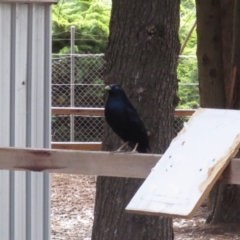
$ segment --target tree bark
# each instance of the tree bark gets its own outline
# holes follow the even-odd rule
[[[196,0],[197,8],[197,26],[198,46],[197,55],[198,59],[199,77],[200,91],[201,107],[224,108],[240,109],[240,49],[240,35],[239,31],[240,21],[240,4],[238,0]],[[240,203],[238,199],[240,198],[240,187],[235,185],[216,184],[210,194],[208,200],[212,212],[206,221],[210,223],[225,222],[240,222]]]
[[[197,10],[197,35],[198,39],[197,46],[197,56],[198,60],[199,80],[200,104],[202,107],[217,108],[225,108],[224,79],[223,65],[222,56],[222,48],[221,25],[221,12],[220,1],[216,0],[210,0],[212,1],[204,0],[196,0]]]
[[[150,148],[153,153],[163,153],[168,146],[172,138],[172,134],[177,84],[176,70],[179,50],[180,47],[178,38],[179,16],[179,1],[163,0],[141,0],[137,1],[119,0],[114,0],[112,6],[112,12],[110,26],[110,34],[108,46],[106,53],[106,69],[105,80],[106,84],[117,83],[121,84],[131,102],[136,108],[144,122],[150,134]],[[125,212],[125,208],[143,181],[138,179],[98,177],[94,218],[94,223],[92,235],[92,240],[121,240],[160,239],[164,240],[173,239],[172,219],[163,217],[147,216],[130,214]],[[103,150],[115,150],[120,144],[120,140],[107,125],[105,127],[103,146]]]

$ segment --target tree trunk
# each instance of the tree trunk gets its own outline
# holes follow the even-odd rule
[[[240,4],[239,0],[196,0],[197,8],[197,25],[198,47],[197,53],[198,61],[201,107],[224,108],[240,109],[240,34],[239,30],[240,22]],[[240,191],[240,187],[236,185],[216,184],[209,196],[209,205],[212,210],[207,222],[211,223],[224,222],[239,222],[240,220]]]
[[[197,38],[198,36],[197,49],[198,64],[199,80],[200,102],[201,107],[218,108],[225,108],[224,80],[223,64],[222,57],[222,49],[221,26],[221,22],[220,1],[208,0],[197,0]]]
[[[117,83],[121,84],[131,102],[135,106],[144,122],[148,131],[150,132],[150,147],[152,152],[157,153],[163,153],[168,146],[172,138],[172,134],[177,84],[176,70],[179,50],[178,30],[179,22],[179,1],[163,0],[142,0],[136,1],[120,0],[113,0],[110,27],[110,34],[108,46],[106,53],[106,69],[105,80],[106,84]],[[98,177],[93,231],[92,236],[92,240],[121,240],[160,239],[164,240],[173,239],[172,220],[164,217],[148,216],[130,214],[125,212],[125,208],[144,180],[123,178]],[[104,150],[115,150],[120,144],[119,138],[115,135],[109,127],[105,126],[105,131],[103,145]]]

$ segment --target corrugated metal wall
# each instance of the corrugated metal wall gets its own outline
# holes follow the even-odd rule
[[[50,92],[50,87],[51,65],[50,61],[51,51],[51,4],[32,4],[0,3],[0,146],[5,146],[46,148],[50,148],[50,107],[51,101]],[[45,240],[50,239],[50,180],[48,174],[29,172],[12,172],[1,170],[0,173],[0,240]]]

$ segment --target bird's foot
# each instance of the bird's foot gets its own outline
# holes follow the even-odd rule
[[[138,143],[137,143],[132,151],[128,152],[124,152],[127,154],[131,154],[138,153],[136,149],[137,149],[138,145]]]
[[[110,152],[111,154],[115,153],[119,153],[124,152],[126,151],[121,151],[127,144],[128,146],[128,142],[125,142],[120,148],[114,151]]]

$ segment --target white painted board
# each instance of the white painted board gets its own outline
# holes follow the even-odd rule
[[[214,184],[230,161],[232,157],[236,155],[240,145],[240,111],[234,110],[198,109],[174,140],[171,143],[169,147],[161,159],[152,170],[150,174],[135,195],[127,207],[126,211],[142,214],[148,214],[181,217],[191,217],[207,196]]]

